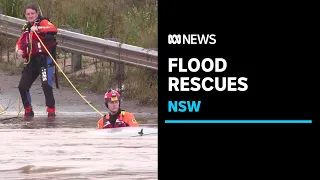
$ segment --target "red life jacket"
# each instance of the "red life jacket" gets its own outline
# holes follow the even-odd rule
[[[31,53],[31,56],[39,55],[40,54],[49,55],[43,46],[41,42],[40,42],[35,34],[30,32],[31,25],[25,25],[23,29],[23,34],[21,40],[21,48],[23,52],[23,58],[28,58],[30,53]],[[56,47],[57,43],[55,37],[54,38],[55,35],[51,33],[37,33],[37,34],[43,43],[49,51],[51,53],[52,48]],[[40,23],[41,22],[37,23],[40,24]]]
[[[125,122],[123,121],[124,111],[121,111],[121,112],[118,116],[114,124],[114,125],[113,127],[110,121],[109,122],[110,118],[109,113],[108,115],[104,115],[103,120],[104,128],[112,128],[125,127],[127,126]]]

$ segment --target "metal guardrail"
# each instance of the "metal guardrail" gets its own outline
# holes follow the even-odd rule
[[[145,68],[154,70],[158,70],[158,52],[153,50],[146,49],[139,47],[108,40],[103,39],[69,31],[62,29],[58,29],[57,39],[58,43],[58,47],[67,51],[96,58],[112,61]],[[24,20],[0,14],[0,33],[3,34],[18,38],[21,34],[21,29],[26,21]]]

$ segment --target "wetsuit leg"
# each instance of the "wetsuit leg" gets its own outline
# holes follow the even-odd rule
[[[55,101],[53,93],[53,82],[52,84],[53,78],[54,66],[52,66],[53,61],[52,60],[50,56],[47,56],[43,55],[42,58],[40,71],[41,77],[42,86],[45,97],[46,105],[49,108],[55,108]]]
[[[18,86],[19,90],[23,105],[25,108],[31,105],[31,100],[30,89],[33,83],[37,78],[39,75],[38,66],[37,68],[37,63],[35,62],[35,58],[32,58],[29,64],[23,69],[21,78]]]

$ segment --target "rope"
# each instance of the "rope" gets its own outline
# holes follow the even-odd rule
[[[23,105],[20,109],[20,97],[18,97],[18,102],[19,100],[18,105],[18,107],[19,111],[17,115],[17,116],[7,118],[3,119],[0,119],[1,121],[6,120],[17,118],[21,117],[21,114],[20,113],[23,107]],[[2,110],[2,112],[0,112],[0,115],[5,115],[7,111],[5,110],[7,109],[12,105],[10,105],[6,108],[4,108],[0,103],[0,107]],[[10,100],[9,104],[11,102]]]
[[[68,78],[60,67],[57,63],[55,59],[53,58],[51,54],[47,49],[45,45],[43,44],[42,40],[41,40],[36,32],[34,32],[40,42],[45,49],[46,51],[52,59],[53,61],[59,69],[64,76],[74,89],[85,102],[98,113],[101,115],[102,118],[103,116],[104,115],[100,112],[89,103],[80,92],[76,89],[72,83]]]
[[[21,97],[19,95],[18,105],[18,109],[19,111],[17,117],[19,117],[23,106],[20,108],[20,99]]]
[[[7,108],[4,108],[0,103],[0,108],[2,111],[1,113],[0,111],[0,115],[5,115],[7,111],[5,110],[12,106],[15,102],[11,103],[11,105],[10,103],[11,101],[10,99],[9,106],[8,104]],[[17,117],[21,116],[21,114],[20,114],[23,107],[24,106],[20,107],[20,95],[18,98],[18,107],[19,113],[18,111]]]
[[[2,106],[0,103],[0,107],[2,110],[2,112],[0,112],[0,115],[6,114],[6,111]]]

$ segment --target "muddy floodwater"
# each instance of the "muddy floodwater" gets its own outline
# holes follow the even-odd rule
[[[100,130],[96,130],[96,118],[68,118],[56,117],[54,121],[39,117],[28,120],[14,118],[12,119],[5,119],[0,116],[0,179],[33,179],[53,179],[57,180],[62,179],[121,179],[125,180],[134,179],[157,179],[158,167],[158,135],[146,136],[113,136]],[[157,119],[145,119],[140,121],[140,127],[148,127],[157,128]]]

